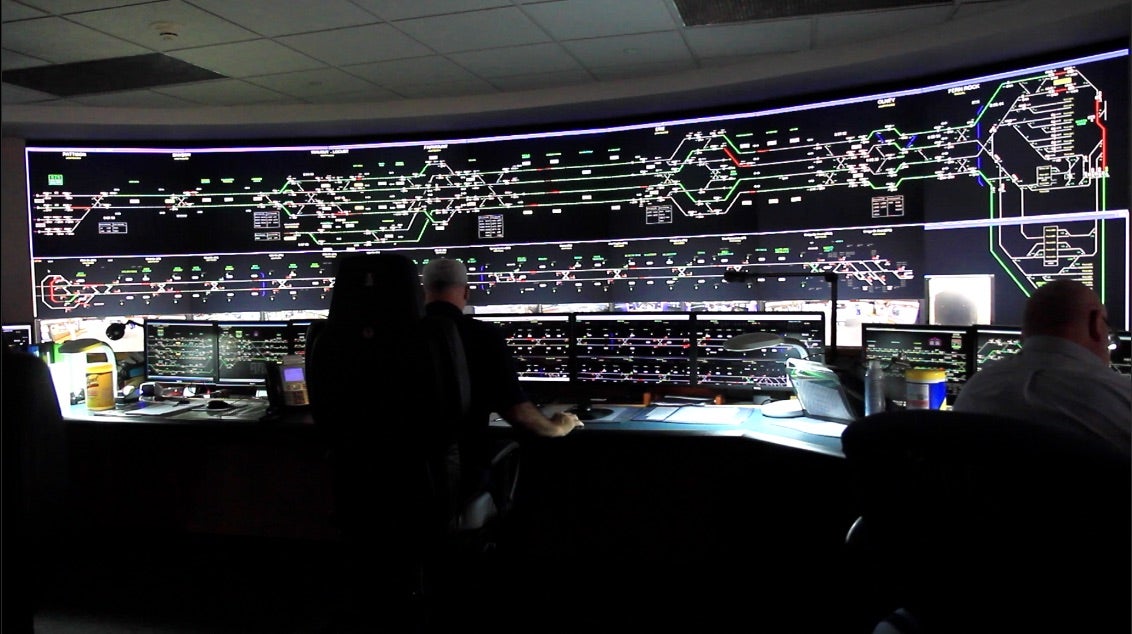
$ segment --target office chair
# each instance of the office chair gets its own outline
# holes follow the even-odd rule
[[[918,632],[1087,631],[1092,632],[1129,631],[1130,571],[1130,456],[1085,432],[1052,421],[1032,422],[974,413],[932,410],[906,410],[881,413],[850,423],[841,438],[861,515],[847,534],[847,545],[876,593],[882,617],[873,632]]]
[[[509,501],[476,497],[477,508],[470,510],[462,491],[457,424],[466,413],[470,400],[469,381],[462,343],[452,321],[423,316],[423,291],[415,263],[395,253],[346,257],[339,262],[329,313],[308,342],[307,379],[312,417],[328,442],[334,481],[335,513],[348,555],[356,564],[354,581],[360,590],[419,603],[432,601],[435,588],[447,574],[446,565],[455,561],[453,549],[481,547],[477,540],[489,534],[487,527]],[[517,451],[500,458],[502,471],[517,474]]]
[[[66,431],[50,372],[46,364],[36,356],[20,351],[4,350],[2,389],[3,415],[0,425],[2,430],[3,502],[3,631],[31,633],[35,611],[62,563],[66,534],[65,504],[68,491]]]

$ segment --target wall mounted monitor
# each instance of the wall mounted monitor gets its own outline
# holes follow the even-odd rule
[[[602,314],[575,314],[574,335],[575,362],[574,380],[584,383],[631,383],[673,385],[692,385],[691,313],[600,313]]]
[[[926,323],[936,325],[961,325],[988,324],[993,322],[994,274],[976,274],[974,275],[926,275],[927,313]]]
[[[35,339],[33,338],[34,328],[32,324],[6,324],[2,325],[4,348],[9,349],[28,351],[30,347],[34,345]]]
[[[993,314],[1015,314],[1040,280],[1059,275],[1087,280],[1103,296],[1114,324],[1127,324],[1129,277],[1129,55],[1125,46],[950,74],[947,82],[925,79],[819,101],[749,105],[727,113],[645,118],[608,127],[551,126],[488,136],[447,135],[341,140],[338,144],[246,145],[27,144],[26,153],[33,314],[38,320],[67,315],[176,314],[326,310],[336,263],[344,252],[396,251],[422,263],[441,249],[470,263],[469,280],[481,305],[690,305],[706,302],[828,301],[831,287],[825,281],[772,274],[835,272],[840,300],[923,300],[926,276],[995,275]],[[725,271],[736,268],[770,275],[758,284],[722,283]]]
[[[946,370],[949,396],[955,396],[968,375],[967,326],[949,326],[884,324],[862,324],[862,361],[867,364],[868,360],[879,359],[887,369],[895,362],[901,361],[915,368],[941,368]]]
[[[695,384],[720,388],[739,388],[753,391],[766,390],[790,391],[791,386],[786,367],[787,358],[801,358],[801,352],[793,345],[778,345],[773,347],[742,352],[724,350],[725,342],[738,335],[757,332],[772,334],[797,340],[804,346],[808,358],[821,363],[825,357],[825,314],[818,312],[808,313],[766,312],[762,313],[695,313],[693,321],[693,337],[695,356]]]
[[[217,322],[218,385],[247,385],[266,386],[268,362],[280,363],[284,357],[291,353],[292,348],[290,323],[284,321],[274,322]]]
[[[1111,349],[1110,354],[1111,364],[1114,369],[1126,375],[1132,374],[1132,367],[1130,367],[1132,354],[1132,333],[1129,331],[1119,331],[1114,333],[1115,347]]]
[[[570,315],[523,314],[519,315],[484,315],[477,318],[498,325],[504,333],[521,382],[566,382],[570,381],[571,323]]]
[[[180,321],[152,319],[145,322],[145,357],[146,379],[156,381],[203,383],[216,383],[218,379],[217,327],[215,322],[195,321]]]

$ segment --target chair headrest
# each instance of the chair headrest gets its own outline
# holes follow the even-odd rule
[[[416,264],[406,256],[395,254],[367,254],[344,257],[339,262],[332,293],[328,320],[339,323],[402,324],[415,322],[423,316],[423,289]]]

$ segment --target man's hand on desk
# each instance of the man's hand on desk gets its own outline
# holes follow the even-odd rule
[[[573,413],[563,412],[557,412],[548,417],[544,414],[529,401],[525,401],[517,404],[500,413],[503,418],[511,425],[523,428],[540,436],[549,437],[559,437],[567,435],[574,429],[584,426],[579,417]]]
[[[558,426],[562,431],[560,435],[565,435],[574,429],[584,427],[584,424],[577,414],[563,411],[554,413],[550,418],[551,422]]]

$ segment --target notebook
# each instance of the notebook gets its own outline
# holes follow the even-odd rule
[[[791,359],[787,365],[787,373],[792,383],[798,400],[807,416],[823,420],[848,423],[859,418],[856,410],[848,396],[840,379],[832,369],[822,364],[800,359]]]

